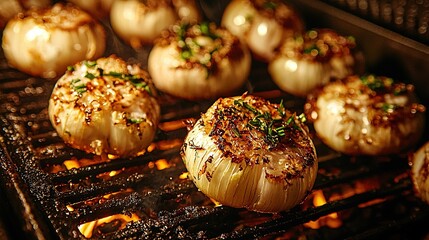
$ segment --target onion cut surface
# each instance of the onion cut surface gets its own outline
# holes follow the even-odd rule
[[[321,140],[330,147],[340,152],[351,155],[386,155],[398,153],[416,144],[421,137],[425,123],[425,107],[419,103],[414,92],[414,87],[403,83],[395,82],[390,78],[381,76],[369,75],[361,77],[354,75],[325,85],[321,90],[309,96],[305,105],[305,111],[308,119],[313,122],[315,131]]]
[[[116,34],[122,39],[134,48],[139,48],[145,45],[152,45],[154,40],[161,36],[162,31],[166,30],[170,26],[178,21],[191,22],[199,22],[202,18],[200,11],[196,4],[195,0],[150,0],[146,1],[136,0],[115,0],[111,8],[110,17],[111,25]]]
[[[158,39],[155,45],[149,54],[148,63],[148,69],[153,79],[154,83],[159,90],[177,97],[194,100],[197,99],[208,99],[215,98],[232,94],[243,86],[249,74],[251,65],[251,56],[247,48],[240,42],[238,38],[232,35],[228,30],[218,27],[213,23],[208,23],[204,22],[199,24],[188,24],[174,25],[168,33],[163,37]]]
[[[330,29],[314,29],[306,32],[304,35],[287,39],[281,46],[275,57],[269,62],[268,71],[274,82],[278,87],[284,91],[299,97],[305,97],[318,87],[326,84],[332,79],[340,79],[345,77],[354,73],[358,66],[356,47],[355,41],[353,37],[345,37],[338,34]]]
[[[104,28],[95,19],[85,12],[76,7],[59,3],[49,8],[37,9],[33,9],[19,14],[14,18],[10,20],[4,30],[2,45],[6,59],[8,60],[9,64],[21,71],[34,76],[38,76],[46,78],[53,78],[63,74],[67,67],[79,61],[98,58],[103,54],[106,46],[106,37]]]
[[[251,0],[232,0],[227,6],[224,12],[221,20],[221,24],[248,45],[251,51],[257,58],[267,62],[274,57],[275,49],[280,46],[284,39],[302,33],[304,29],[303,22],[294,9],[283,1]]]
[[[411,173],[411,177],[415,191],[418,197],[419,197],[424,201],[429,204],[429,142],[427,142],[417,150],[417,151],[410,155]]]
[[[125,157],[137,155],[146,149],[152,141],[155,135],[160,116],[160,107],[156,98],[156,91],[147,72],[134,65],[129,65],[123,60],[113,55],[107,58],[101,58],[95,61],[83,61],[73,66],[57,81],[49,101],[49,117],[59,136],[68,144],[75,148],[99,155],[108,154]]]
[[[290,209],[300,203],[311,190],[315,181],[318,166],[315,148],[302,118],[284,109],[283,104],[273,104],[264,99],[245,94],[237,97],[219,98],[194,124],[186,137],[181,150],[181,155],[190,176],[196,185],[203,193],[224,205],[261,212],[278,212]]]

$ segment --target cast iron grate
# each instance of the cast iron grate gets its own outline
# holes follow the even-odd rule
[[[180,238],[187,239],[210,238],[231,239],[272,238],[285,235],[325,238],[327,233],[331,239],[355,236],[361,238],[377,236],[408,227],[411,222],[415,224],[429,218],[429,210],[414,198],[411,184],[407,176],[408,167],[406,156],[379,159],[373,158],[352,158],[334,153],[316,140],[319,156],[321,160],[315,191],[322,190],[326,196],[343,192],[347,188],[354,188],[363,181],[368,182],[369,187],[363,191],[341,196],[321,206],[313,206],[310,197],[301,205],[290,211],[274,215],[255,213],[223,206],[217,207],[197,190],[191,181],[181,176],[186,170],[179,156],[180,144],[186,133],[182,120],[197,116],[209,106],[212,102],[192,102],[176,100],[164,96],[161,101],[163,106],[162,121],[159,132],[150,152],[132,159],[110,159],[106,161],[98,157],[67,147],[56,134],[49,122],[46,109],[53,82],[29,77],[8,67],[3,59],[0,68],[0,119],[2,142],[3,173],[4,178],[17,179],[19,191],[28,191],[27,202],[34,202],[35,211],[42,213],[35,222],[44,221],[49,228],[40,234],[46,238],[73,239],[86,238],[79,229],[80,225],[108,216],[119,214],[128,216],[137,215],[140,220],[129,223],[121,230],[114,230],[123,220],[101,226],[90,236],[95,239],[157,239]],[[288,108],[298,111],[302,108],[303,100],[290,97],[276,90],[268,81],[264,68],[256,63],[247,90],[275,101],[284,100]],[[337,229],[324,226],[317,230],[305,227],[306,222],[323,218],[332,213],[347,216],[340,220],[342,225]],[[66,162],[72,160],[79,162],[82,167],[65,169]],[[166,164],[166,168],[156,168],[160,162]],[[395,215],[391,213],[391,209],[399,209]],[[360,218],[359,225],[354,218]]]

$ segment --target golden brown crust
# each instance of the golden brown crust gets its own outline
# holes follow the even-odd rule
[[[238,38],[233,35],[227,30],[221,27],[216,26],[216,24],[203,22],[199,24],[190,24],[186,23],[172,26],[168,31],[164,31],[161,37],[156,40],[155,44],[159,46],[165,46],[173,44],[178,49],[181,54],[181,58],[185,60],[180,67],[187,69],[191,69],[197,67],[202,67],[207,69],[211,72],[216,72],[217,65],[223,58],[229,58],[232,60],[243,58],[244,54]],[[205,44],[198,44],[199,41]]]
[[[127,96],[132,96],[136,98],[152,96],[156,93],[148,73],[136,66],[128,65],[121,59],[113,55],[108,58],[102,58],[95,61],[85,61],[77,64],[69,69],[57,84],[56,88],[61,90],[54,91],[51,98],[54,102],[58,101],[64,104],[70,104],[85,113],[85,123],[90,124],[92,120],[92,114],[105,108],[112,108],[113,111],[120,111],[126,109],[132,103],[127,100]],[[129,116],[123,114],[122,120],[127,126],[133,123]],[[81,68],[86,64],[87,70],[84,72],[74,69]],[[54,114],[55,124],[60,124],[58,117]],[[147,116],[147,119],[158,118],[154,116]],[[151,110],[146,112],[151,115]],[[78,77],[83,75],[85,77]]]
[[[263,164],[274,170],[275,174],[267,174],[267,178],[276,181],[283,181],[301,176],[306,168],[313,166],[316,160],[314,149],[312,142],[308,135],[307,128],[300,117],[284,109],[281,104],[274,104],[257,97],[248,95],[244,95],[238,98],[220,98],[208,112],[202,115],[201,121],[197,123],[203,125],[206,133],[215,143],[218,149],[222,151],[224,157],[237,164],[244,163],[249,166]],[[279,162],[280,159],[286,162]]]
[[[349,55],[353,55],[353,52],[356,47],[355,41],[353,37],[348,37],[342,36],[330,29],[314,29],[306,32],[304,35],[293,38],[287,39],[280,49],[281,55],[285,55],[290,57],[294,57],[300,59],[305,59],[322,62],[328,62],[334,57],[341,57]]]
[[[425,106],[419,104],[415,96],[414,87],[409,84],[394,82],[392,78],[381,76],[370,75],[359,77],[354,75],[332,83],[308,96],[307,102],[305,106],[305,113],[310,121],[316,121],[317,119],[319,110],[317,106],[317,98],[321,95],[330,99],[338,99],[345,102],[345,109],[352,109],[355,111],[362,109],[367,109],[368,113],[368,119],[371,125],[378,127],[389,127],[394,126],[401,122],[405,123],[410,119],[426,111]],[[347,110],[343,112],[344,121],[347,121]],[[397,97],[399,100],[392,100]]]

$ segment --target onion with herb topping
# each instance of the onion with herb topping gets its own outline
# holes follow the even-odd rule
[[[241,96],[218,99],[201,117],[192,127],[185,139],[181,151],[181,155],[191,178],[199,189],[205,194],[224,205],[252,210],[260,212],[277,212],[287,210],[300,203],[311,190],[316,178],[318,165],[316,151],[304,121],[303,114],[298,116],[285,109],[282,104],[273,104],[264,99],[245,94]]]
[[[83,61],[69,68],[67,72],[57,81],[49,102],[49,117],[59,136],[67,143],[73,147],[98,155],[109,154],[125,157],[137,155],[146,149],[154,138],[160,116],[160,107],[156,98],[156,91],[147,72],[134,65],[127,65],[125,61],[115,56],[111,56],[107,58],[101,58],[95,61]]]
[[[418,103],[413,86],[393,81],[393,79],[381,76],[369,75],[360,77],[353,75],[342,80],[327,84],[320,90],[309,96],[304,108],[309,120],[313,121],[315,131],[322,141],[335,150],[350,155],[384,155],[395,154],[409,148],[417,143],[421,137],[425,123],[424,106]]]
[[[276,85],[284,91],[300,97],[305,97],[315,89],[327,83],[332,79],[343,78],[354,73],[362,61],[355,49],[356,46],[354,38],[341,36],[332,30],[328,29],[315,29],[306,32],[304,35],[287,39],[282,45],[274,58],[270,62],[268,67],[269,73]]]
[[[151,45],[155,39],[161,35],[162,31],[166,29],[178,21],[193,22],[199,22],[202,18],[200,11],[197,6],[195,0],[149,0],[145,1],[139,0],[116,0],[112,6],[110,16],[110,22],[115,33],[134,48],[139,48],[146,44]]]
[[[429,142],[426,142],[425,144],[412,154],[411,154],[409,159],[411,167],[411,179],[412,179],[415,192],[422,200],[429,204]]]
[[[10,65],[24,72],[34,76],[38,76],[46,78],[54,78],[60,74],[63,74],[67,67],[81,60],[98,58],[104,53],[106,42],[104,28],[93,18],[90,15],[76,7],[62,4],[57,4],[52,7],[44,9],[33,9],[24,13],[18,14],[14,19],[10,20],[4,30],[2,46],[4,51],[5,56]]]
[[[221,21],[221,25],[225,27],[247,44],[252,53],[258,58],[267,62],[273,58],[276,48],[280,46],[284,39],[302,33],[304,26],[303,22],[294,9],[283,1],[277,0],[232,0],[227,6],[223,14]]]
[[[158,40],[149,55],[148,64],[149,71],[157,88],[164,92],[177,97],[188,99],[207,99],[214,98],[231,94],[244,85],[250,71],[251,61],[251,57],[247,48],[234,36],[227,29],[219,28],[213,23],[201,23],[199,24],[190,24],[174,25],[166,35]]]

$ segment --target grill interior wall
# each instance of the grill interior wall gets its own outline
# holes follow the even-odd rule
[[[429,219],[429,209],[414,197],[412,186],[408,179],[407,155],[383,158],[349,157],[335,153],[316,140],[316,145],[321,162],[314,190],[322,190],[328,200],[325,205],[314,207],[311,195],[299,206],[290,211],[273,215],[257,213],[222,206],[216,207],[213,202],[198,191],[191,181],[182,175],[186,170],[179,156],[180,146],[187,131],[181,120],[198,117],[210,105],[212,101],[196,102],[178,100],[165,96],[161,96],[162,114],[161,127],[149,153],[130,159],[112,159],[106,161],[66,146],[56,134],[49,121],[47,114],[47,104],[54,82],[31,77],[10,68],[1,53],[0,66],[0,109],[2,172],[1,182],[7,193],[22,192],[21,198],[10,204],[17,209],[30,207],[31,211],[14,212],[17,218],[33,217],[35,221],[25,220],[17,223],[30,225],[20,228],[26,233],[13,234],[40,239],[81,239],[85,237],[77,228],[82,224],[115,214],[122,214],[129,217],[136,215],[140,220],[128,224],[121,230],[108,232],[116,226],[105,225],[99,232],[92,235],[93,239],[102,238],[113,239],[130,238],[164,239],[169,238],[233,238],[248,239],[258,237],[265,239],[280,237],[303,237],[321,239],[365,238],[382,236],[388,237],[421,238],[429,233],[419,225]],[[287,108],[301,112],[304,99],[297,99],[279,91],[269,78],[264,63],[254,62],[248,84],[241,90],[264,96],[276,103],[283,99]],[[147,57],[147,49],[134,51],[113,38],[109,50],[131,61],[137,62]],[[315,230],[305,226],[307,222],[324,217],[332,213],[338,213],[342,222],[340,228],[321,227]],[[77,160],[81,167],[67,170],[64,161]],[[369,186],[358,192],[356,188],[365,183]],[[1,201],[12,200],[13,196],[5,196]],[[351,193],[339,194],[351,189]],[[165,168],[156,165],[163,163]]]

